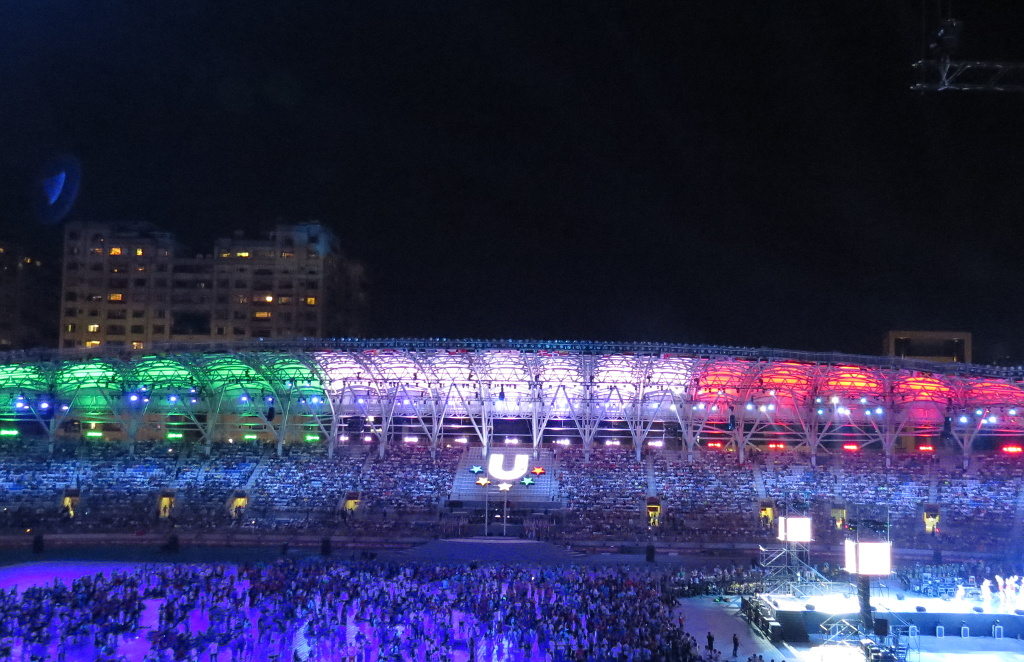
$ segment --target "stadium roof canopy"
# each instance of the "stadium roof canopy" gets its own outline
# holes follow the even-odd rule
[[[347,418],[380,419],[379,433],[386,439],[396,423],[421,427],[435,444],[455,420],[489,445],[497,419],[528,420],[533,442],[539,444],[552,421],[568,421],[586,446],[611,430],[626,430],[638,449],[653,431],[672,429],[691,447],[702,437],[721,436],[741,452],[746,444],[782,437],[813,447],[826,438],[853,437],[891,451],[897,437],[944,434],[956,440],[967,454],[978,436],[1024,436],[1024,369],[958,364],[939,364],[898,358],[714,346],[556,341],[411,339],[308,339],[304,340],[197,346],[170,344],[149,352],[41,351],[0,355],[0,420],[35,419],[52,431],[57,422],[88,414],[122,422],[162,415],[192,418],[206,437],[215,431],[201,422],[227,415],[260,417],[274,430],[299,420],[314,421],[332,441]]]

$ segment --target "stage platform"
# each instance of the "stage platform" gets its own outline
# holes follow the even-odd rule
[[[993,637],[993,626],[1000,625],[1003,629],[1003,637],[1015,639],[1024,636],[1024,606],[1004,605],[997,599],[991,601],[946,599],[922,596],[913,593],[893,591],[882,595],[872,595],[871,600],[875,620],[887,620],[892,627],[903,621],[918,628],[920,635],[936,637],[940,624],[944,629],[944,636],[961,638],[961,627],[967,625],[970,637]],[[781,626],[781,639],[788,641],[807,641],[811,636],[825,634],[821,627],[822,623],[835,616],[847,616],[852,619],[859,618],[859,606],[856,594],[852,592],[845,594],[841,593],[804,598],[782,595],[765,594],[760,596],[771,604],[776,613],[775,619]]]

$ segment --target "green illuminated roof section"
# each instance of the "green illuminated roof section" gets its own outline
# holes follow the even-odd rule
[[[48,375],[40,364],[10,364],[0,365],[0,390],[5,391],[9,390],[30,393],[44,393],[48,391]]]
[[[73,397],[83,391],[102,391],[122,389],[122,378],[114,359],[109,360],[99,359],[94,359],[89,361],[79,362],[66,361],[62,363],[56,373],[57,394],[61,397]]]
[[[195,385],[195,380],[191,371],[179,361],[168,357],[149,356],[141,358],[131,366],[130,375],[131,382],[152,388],[163,389],[187,389]]]
[[[238,355],[222,354],[208,354],[200,357],[199,362],[204,380],[211,390],[229,395],[238,395],[272,389],[271,385],[264,379],[259,370],[240,359]]]
[[[260,357],[260,361],[266,366],[266,370],[275,389],[282,393],[286,392],[299,393],[306,396],[317,396],[326,397],[320,375],[312,367],[295,356],[284,354],[268,354]]]

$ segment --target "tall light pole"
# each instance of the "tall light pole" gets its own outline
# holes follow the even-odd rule
[[[484,488],[485,496],[485,513],[484,517],[485,529],[485,537],[489,537],[489,489],[486,487],[491,484],[490,479],[485,476],[481,476],[476,481],[476,483]]]
[[[507,536],[507,508],[508,494],[513,484],[506,482],[497,484],[499,491],[503,492],[503,524],[502,535]]]

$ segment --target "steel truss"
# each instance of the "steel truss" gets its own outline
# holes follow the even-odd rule
[[[802,544],[789,542],[777,547],[760,547],[760,564],[765,574],[763,581],[766,595],[790,595],[796,598],[807,598],[851,590],[848,584],[837,584],[823,576],[808,563],[808,547]]]
[[[891,459],[899,436],[945,436],[961,450],[966,463],[979,437],[1024,437],[1024,392],[1015,373],[1001,368],[909,362],[897,359],[727,348],[690,347],[685,353],[680,346],[506,341],[380,340],[237,345],[227,352],[171,346],[151,355],[84,355],[78,352],[7,356],[8,363],[0,363],[0,421],[10,421],[54,441],[71,421],[115,429],[107,436],[130,441],[176,433],[205,445],[226,438],[256,438],[282,446],[296,440],[324,440],[332,454],[336,443],[368,436],[383,452],[397,439],[414,435],[435,449],[445,437],[472,436],[488,450],[496,443],[496,426],[516,425],[514,435],[536,448],[553,437],[569,436],[581,441],[586,451],[608,438],[632,445],[639,457],[644,444],[655,439],[680,445],[691,457],[700,446],[714,440],[742,461],[751,447],[774,442],[807,449],[813,458],[829,443],[844,442],[881,449]]]
[[[951,61],[947,59],[929,59],[917,62],[913,65],[919,79],[910,88],[916,91],[971,91],[994,92],[1024,92],[1024,63]]]

